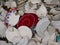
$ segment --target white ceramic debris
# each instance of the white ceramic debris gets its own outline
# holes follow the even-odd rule
[[[28,0],[33,4],[40,3],[42,1],[40,0]]]
[[[6,16],[7,13],[1,6],[0,11],[1,12],[0,19],[3,20],[4,20]]]
[[[20,16],[18,15],[13,14],[15,13],[10,13],[9,18],[6,20],[8,20],[8,24],[10,24],[12,26],[16,25],[18,22]]]
[[[56,36],[54,32],[50,37],[50,40],[55,41],[56,41]]]
[[[59,0],[52,0],[51,3],[52,4],[58,5],[59,4]]]
[[[53,19],[54,20],[56,21],[60,20],[60,14],[58,14],[54,16]]]
[[[43,3],[40,8],[36,11],[36,13],[38,17],[45,17],[47,14],[47,10],[45,6],[44,5]]]
[[[27,44],[30,45],[37,45],[35,41],[33,40],[32,40]]]
[[[52,26],[51,25],[47,27],[49,28],[47,30],[51,36],[54,32],[55,34],[56,29]]]
[[[16,44],[19,45],[28,45],[29,38],[28,37],[24,37]]]
[[[11,8],[17,7],[16,2],[12,0],[10,0],[5,3],[5,4],[8,8],[12,7]]]
[[[60,32],[60,21],[52,21],[51,23],[57,30],[58,28]]]
[[[43,34],[44,32],[47,28],[50,23],[51,22],[47,19],[49,18],[44,18],[40,20],[37,24],[35,29],[39,36],[45,36]]]
[[[26,37],[25,36],[29,37],[30,40],[32,37],[32,33],[31,29],[26,26],[20,26],[18,29],[19,33],[22,37]]]
[[[7,28],[4,23],[5,22],[0,21],[0,34],[1,36],[0,37],[5,37],[6,36],[5,33]]]
[[[18,30],[17,29],[13,27],[9,27],[6,31],[6,39],[7,37],[8,41],[13,42],[13,39],[20,36],[18,33]],[[16,41],[17,41],[17,40],[16,39]]]
[[[51,1],[53,0],[44,0],[44,2],[48,3],[46,4],[51,4]]]
[[[52,13],[56,15],[56,14],[60,14],[60,11],[58,11],[54,8],[53,7],[50,11],[50,13]]]
[[[47,32],[49,31],[46,31],[44,32],[45,36],[42,40],[42,43],[47,43],[50,37],[49,33]]]

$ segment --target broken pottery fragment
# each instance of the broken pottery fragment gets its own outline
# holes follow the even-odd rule
[[[37,16],[40,17],[45,17],[47,14],[48,13],[46,8],[43,3],[40,8],[36,11]]]
[[[8,27],[8,29],[6,31],[6,39],[7,37],[8,41],[13,42],[13,39],[16,37],[22,37],[18,34],[18,30],[16,28],[12,27]],[[18,41],[17,39],[16,41]]]
[[[19,34],[23,37],[27,36],[30,40],[32,37],[32,33],[31,29],[26,26],[21,26],[18,28]]]
[[[44,36],[43,32],[44,34],[44,32],[47,28],[50,23],[51,22],[47,19],[49,18],[44,18],[40,20],[37,24],[35,29],[37,33],[39,36]],[[41,35],[41,34],[42,34],[43,35]]]

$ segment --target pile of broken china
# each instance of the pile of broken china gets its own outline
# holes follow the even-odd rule
[[[22,8],[20,11],[19,9],[17,14],[17,9],[16,10],[17,5],[15,1],[10,0],[8,1],[7,1],[5,5],[9,8],[9,7],[12,8],[8,11],[4,10],[4,8],[0,6],[0,39],[1,37],[0,41],[0,45],[60,45],[60,4],[59,0],[44,0],[43,2],[40,0],[31,0],[25,1],[25,2],[21,0],[22,1],[18,3],[24,2],[25,5],[22,7],[24,7],[23,11]]]

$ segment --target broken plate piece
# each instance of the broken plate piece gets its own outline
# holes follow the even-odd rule
[[[33,4],[40,3],[42,1],[40,0],[28,0]]]
[[[40,20],[37,24],[35,29],[37,33],[37,34],[43,38],[45,34],[44,33],[44,32],[47,28],[49,26],[50,22],[48,19],[49,18],[44,18]]]
[[[11,13],[7,15],[7,18],[8,22],[7,23],[12,26],[14,26],[18,23],[19,19],[20,16],[18,15],[13,14],[15,13]]]
[[[21,26],[28,26],[30,28],[34,27],[37,23],[38,22],[38,18],[36,14],[32,13],[24,13],[24,17],[23,15],[19,20],[17,24],[17,28],[19,28]]]
[[[16,28],[12,27],[8,27],[8,29],[6,31],[6,39],[7,37],[8,41],[13,42],[13,39],[17,37],[20,37],[19,33],[18,35],[18,30]],[[16,41],[17,41],[17,40],[16,39]]]
[[[37,16],[40,17],[45,17],[47,14],[48,13],[46,8],[43,3],[40,8],[36,11]]]
[[[26,26],[20,26],[18,29],[19,34],[23,37],[27,37],[26,36],[30,39],[32,38],[32,33],[31,29]]]
[[[51,23],[54,27],[60,31],[60,21],[52,21]]]

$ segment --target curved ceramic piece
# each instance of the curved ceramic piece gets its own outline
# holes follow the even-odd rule
[[[48,13],[46,8],[43,3],[40,8],[36,11],[37,16],[40,17],[45,17],[47,14]]]
[[[19,33],[22,37],[26,37],[25,36],[29,37],[30,40],[32,37],[32,33],[31,29],[26,26],[20,26],[18,29]]]
[[[4,23],[5,22],[0,21],[0,36],[1,34],[0,38],[2,35],[2,37],[6,37],[5,33],[7,28]]]
[[[17,28],[19,28],[21,26],[29,26],[27,27],[31,28],[37,24],[38,20],[38,18],[36,14],[32,13],[24,13],[24,16],[21,17],[17,24]]]
[[[18,30],[17,29],[13,27],[9,27],[6,31],[6,38],[11,42],[13,42],[13,40],[15,37],[19,37],[21,35],[18,34]]]
[[[20,16],[18,15],[13,14],[15,13],[10,13],[10,15],[8,15],[9,17],[8,19],[7,17],[8,23],[9,24],[12,26],[15,26],[18,22]]]

